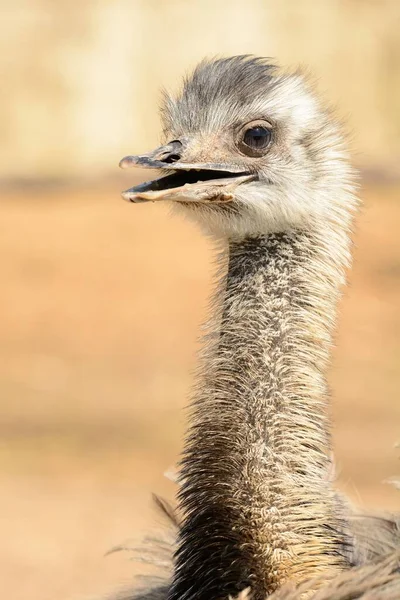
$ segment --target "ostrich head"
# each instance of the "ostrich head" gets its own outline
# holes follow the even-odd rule
[[[162,170],[163,176],[123,192],[123,198],[132,202],[169,200],[200,222],[211,234],[233,238],[252,236],[296,228],[311,227],[313,223],[331,221],[347,224],[352,202],[349,169],[340,133],[336,125],[322,109],[300,73],[284,74],[264,59],[240,56],[201,63],[184,83],[181,93],[174,99],[166,95],[162,109],[165,145],[143,155],[125,157],[119,165],[124,168],[135,166]]]

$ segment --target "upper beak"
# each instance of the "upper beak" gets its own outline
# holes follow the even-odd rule
[[[118,165],[122,168],[140,167],[145,168],[159,169],[168,174],[156,179],[140,184],[123,192],[122,197],[127,200],[133,202],[164,200],[210,202],[228,202],[233,199],[235,188],[242,183],[256,179],[255,175],[245,171],[236,165],[221,163],[207,163],[185,162],[181,159],[184,148],[182,141],[176,140],[146,154],[134,156],[125,156]]]

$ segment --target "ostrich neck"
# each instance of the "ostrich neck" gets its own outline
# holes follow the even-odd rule
[[[340,281],[343,277],[342,248],[332,253],[332,238],[328,249],[322,234],[295,231],[246,239],[229,245],[227,274],[221,283],[216,320],[210,328],[200,381],[192,406],[193,420],[186,443],[182,468],[182,488],[180,494],[183,521],[176,558],[176,568],[171,597],[200,600],[228,597],[249,586],[257,600],[265,597],[288,579],[299,581],[343,568],[345,561],[343,550],[343,528],[335,496],[330,485],[330,437],[325,376]]]

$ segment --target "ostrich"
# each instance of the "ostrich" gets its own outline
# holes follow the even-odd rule
[[[331,349],[337,303],[350,259],[352,219],[358,204],[354,191],[353,176],[339,127],[321,106],[300,73],[284,74],[264,59],[244,56],[202,62],[186,81],[176,100],[165,96],[162,112],[166,144],[147,154],[124,157],[120,166],[160,169],[164,175],[123,192],[123,197],[130,202],[171,201],[175,209],[192,219],[219,243],[221,271],[191,410],[191,421],[181,460],[179,502],[180,514],[172,580],[142,597],[175,600],[217,600],[247,593],[255,600],[279,596],[288,581],[307,595],[320,587],[322,579],[347,591],[343,598],[363,597],[349,594],[350,584],[356,587],[367,578],[367,594],[374,586],[389,599],[400,597],[400,569],[396,547],[400,546],[399,525],[395,518],[355,517],[346,500],[337,493],[331,481],[331,449],[326,372]],[[391,571],[386,580],[378,580],[385,568]],[[379,558],[386,563],[361,567]]]

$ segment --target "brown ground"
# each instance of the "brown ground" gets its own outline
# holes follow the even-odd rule
[[[122,553],[103,557],[108,549],[158,524],[150,506],[151,490],[172,497],[175,487],[161,475],[177,459],[183,432],[183,408],[190,384],[199,325],[203,319],[209,290],[212,252],[209,245],[189,223],[169,218],[164,207],[151,205],[131,206],[118,200],[119,184],[101,189],[74,189],[7,192],[0,203],[0,267],[3,283],[0,301],[0,437],[1,597],[10,600],[66,600],[106,590],[129,579],[135,567]],[[400,471],[393,444],[400,438],[399,359],[400,244],[398,235],[400,211],[398,188],[370,188],[363,193],[366,203],[356,240],[355,266],[342,308],[338,345],[331,377],[334,394],[335,446],[342,487],[360,504],[372,507],[399,508],[399,497],[383,480]]]

